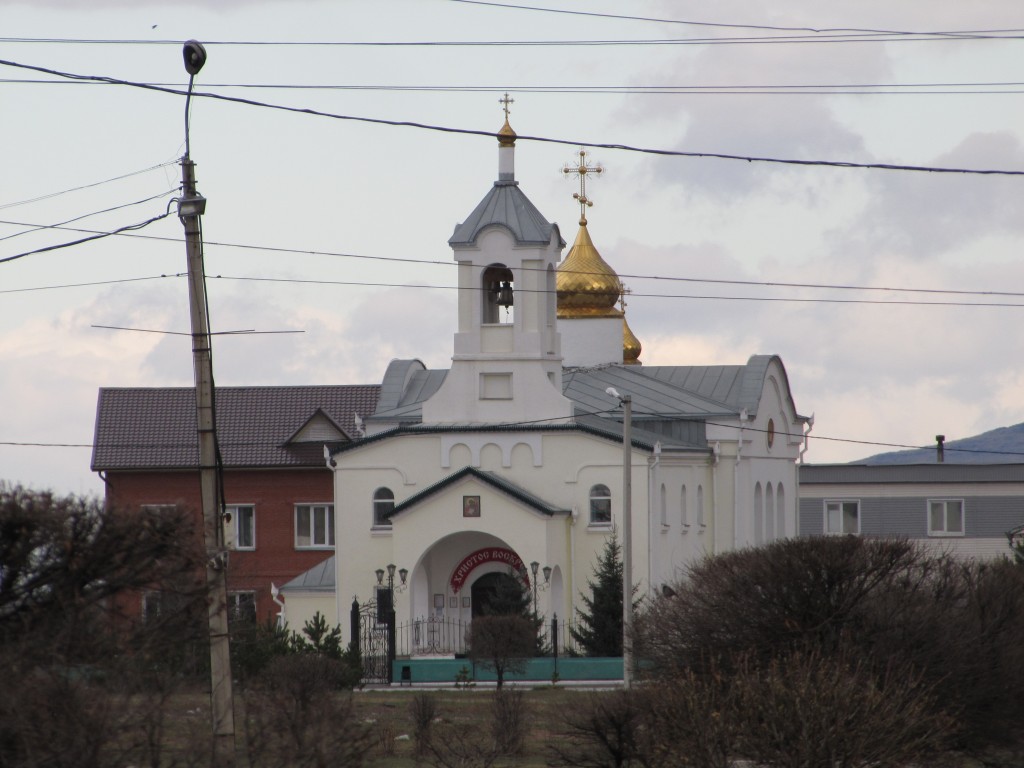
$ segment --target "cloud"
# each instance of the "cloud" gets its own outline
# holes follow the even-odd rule
[[[1024,232],[1024,220],[1020,215],[1020,178],[1011,176],[876,172],[868,178],[869,203],[851,229],[836,234],[861,252],[896,252],[926,259],[948,252],[969,241],[995,234]],[[1024,170],[1024,147],[1016,136],[1004,131],[971,134],[963,138],[953,149],[935,158],[930,165],[948,168]]]

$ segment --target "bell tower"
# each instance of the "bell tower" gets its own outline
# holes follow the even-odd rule
[[[556,270],[564,244],[556,224],[549,223],[520,189],[514,173],[515,133],[509,124],[509,105],[515,101],[506,94],[502,100],[505,122],[498,134],[498,179],[465,221],[457,226],[449,242],[458,266],[458,320],[451,368],[439,390],[423,404],[423,423],[501,423],[559,421],[572,417],[572,404],[561,391],[562,359],[557,323]]]

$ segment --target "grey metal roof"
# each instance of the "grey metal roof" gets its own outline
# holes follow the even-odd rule
[[[470,466],[466,466],[395,505],[388,517],[394,516],[418,504],[465,477],[470,476],[510,496],[541,513],[550,516],[557,514],[569,514],[570,510],[548,503],[523,488],[492,472],[480,470]]]
[[[601,420],[578,422],[597,429],[602,421],[610,425],[621,420],[615,401],[605,391],[610,387],[631,395],[633,402],[634,429],[647,430],[651,444],[660,440],[665,448],[706,448],[704,423],[719,418],[735,418],[745,409],[751,417],[755,416],[769,366],[778,358],[772,355],[755,355],[744,365],[720,366],[644,366],[607,365],[590,368],[566,368],[563,373],[563,394],[572,401],[576,415],[601,414]],[[395,361],[389,367],[384,382],[388,397],[382,397],[377,411],[372,417],[375,421],[417,425],[422,419],[422,403],[436,392],[447,374],[447,370],[425,370],[419,361]],[[621,425],[615,428],[621,441]],[[399,395],[398,386],[404,387]]]
[[[393,360],[389,365],[382,384],[382,395],[377,408],[371,419],[377,421],[407,423],[419,423],[422,418],[422,403],[438,391],[448,372],[444,369],[425,370],[419,361]],[[408,363],[417,363],[419,367],[408,367]]]
[[[637,368],[637,372],[729,406],[730,410],[736,413],[746,409],[750,416],[756,415],[765,378],[772,361],[779,361],[784,375],[785,369],[777,355],[752,355],[745,365],[715,366],[642,366]],[[790,405],[797,414],[795,405],[790,398]],[[786,391],[790,390],[786,381]]]
[[[649,418],[659,420],[664,418],[734,416],[739,412],[736,408],[722,401],[717,401],[665,380],[644,374],[642,366],[613,365],[594,369],[568,369],[563,374],[563,394],[572,400],[577,408],[586,412],[604,412],[617,408],[617,402],[606,391],[610,386],[623,394],[628,394],[632,397],[634,421],[639,422]]]
[[[882,465],[870,464],[805,464],[799,466],[799,481],[801,485],[816,484],[858,484],[943,483],[1024,483],[1024,464],[968,464],[946,463]]]
[[[509,230],[519,245],[547,245],[554,234],[561,246],[566,245],[559,232],[558,226],[547,221],[539,211],[519,188],[516,181],[497,181],[464,222],[457,225],[448,243],[452,246],[473,244],[484,229],[490,226],[501,226]]]
[[[370,414],[375,409],[380,389],[376,384],[339,386],[247,387],[221,387],[216,390],[216,409],[219,440],[225,465],[229,467],[323,467],[322,442],[288,442],[318,411],[349,434],[355,434],[354,414]],[[93,471],[194,468],[198,466],[194,388],[100,388],[98,399],[92,465]]]
[[[281,592],[299,591],[312,592],[334,592],[336,584],[336,570],[335,566],[336,558],[332,555],[320,563],[291,580],[280,588]]]

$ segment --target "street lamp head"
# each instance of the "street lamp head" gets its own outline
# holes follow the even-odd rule
[[[549,566],[545,566],[543,569],[545,583],[550,583],[550,579],[552,571],[552,568]]]
[[[396,565],[392,563],[387,565],[387,571],[389,580],[393,580],[396,572]]]
[[[197,75],[204,65],[206,60],[207,56],[204,46],[199,42],[195,40],[188,40],[183,47],[183,55],[185,70],[192,76]]]
[[[383,581],[384,573],[385,573],[384,569],[379,568],[375,570],[378,585],[382,585]]]
[[[539,562],[535,561],[530,563],[531,572],[535,580],[538,573],[540,566]]]
[[[399,575],[401,584],[404,585],[406,584],[408,575],[408,569],[402,568],[398,570]]]

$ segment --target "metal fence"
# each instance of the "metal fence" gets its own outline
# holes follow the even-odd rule
[[[462,655],[468,653],[466,640],[470,622],[445,617],[422,617],[396,626],[396,656],[436,656]],[[557,656],[578,655],[577,645],[566,623],[555,617],[544,622],[538,629],[538,638],[544,655],[552,655],[557,648]]]

